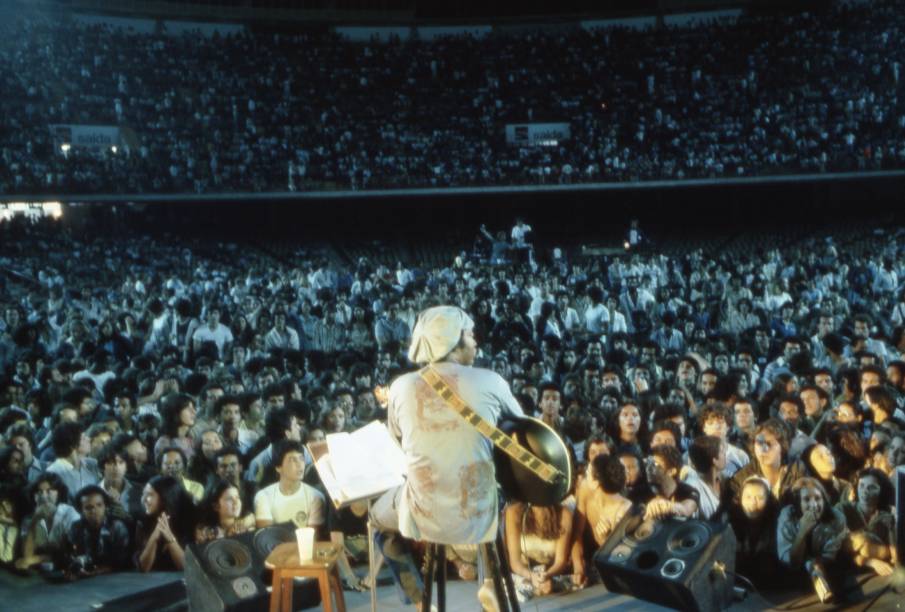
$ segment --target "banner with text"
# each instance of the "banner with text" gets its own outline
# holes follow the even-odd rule
[[[83,147],[97,149],[107,149],[111,147],[120,145],[120,128],[116,126],[102,125],[62,124],[55,124],[50,126],[55,145],[59,147],[66,144],[72,147]]]
[[[505,130],[507,143],[522,146],[557,146],[559,142],[570,138],[570,124],[564,123],[531,123],[507,124]]]

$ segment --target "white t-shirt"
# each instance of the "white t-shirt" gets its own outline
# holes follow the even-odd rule
[[[257,493],[254,499],[254,511],[256,520],[268,520],[277,523],[292,521],[299,527],[316,527],[324,524],[326,515],[326,504],[324,495],[309,485],[302,483],[298,490],[294,494],[287,496],[282,494],[279,489],[279,482],[266,487]]]
[[[233,342],[233,337],[229,328],[222,324],[218,324],[217,328],[211,330],[209,326],[205,324],[199,327],[194,331],[193,340],[197,342],[202,343],[209,341],[213,341],[217,347],[221,358],[224,357],[223,351],[225,344]]]

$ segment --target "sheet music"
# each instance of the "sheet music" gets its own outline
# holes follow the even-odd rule
[[[327,435],[326,440],[328,452],[316,461],[316,467],[323,483],[335,504],[339,505],[350,501],[374,496],[403,484],[406,465],[404,453],[381,422],[374,421],[352,433],[343,432]]]

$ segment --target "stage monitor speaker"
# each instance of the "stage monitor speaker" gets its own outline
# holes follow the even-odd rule
[[[705,612],[727,609],[732,601],[735,563],[736,539],[730,526],[696,520],[666,519],[659,521],[643,521],[640,516],[630,514],[622,521],[609,539],[594,555],[594,562],[608,590],[623,593],[675,609]]]
[[[269,596],[267,588],[271,583],[264,562],[274,547],[281,543],[295,541],[295,525],[289,523],[276,525],[228,538],[224,538],[201,544],[192,544],[187,547],[185,557],[185,580],[190,612],[250,612],[266,608]],[[294,596],[293,601],[310,603],[313,595],[319,600],[319,592],[314,583],[314,590],[309,586],[301,587],[304,592]]]

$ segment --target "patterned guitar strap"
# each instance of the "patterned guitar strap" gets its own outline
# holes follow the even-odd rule
[[[536,457],[532,452],[520,444],[515,438],[508,435],[482,417],[469,407],[457,393],[433,367],[429,365],[418,371],[421,378],[446,402],[449,407],[463,418],[468,424],[493,443],[497,447],[545,482],[553,484],[567,477],[560,470]]]

